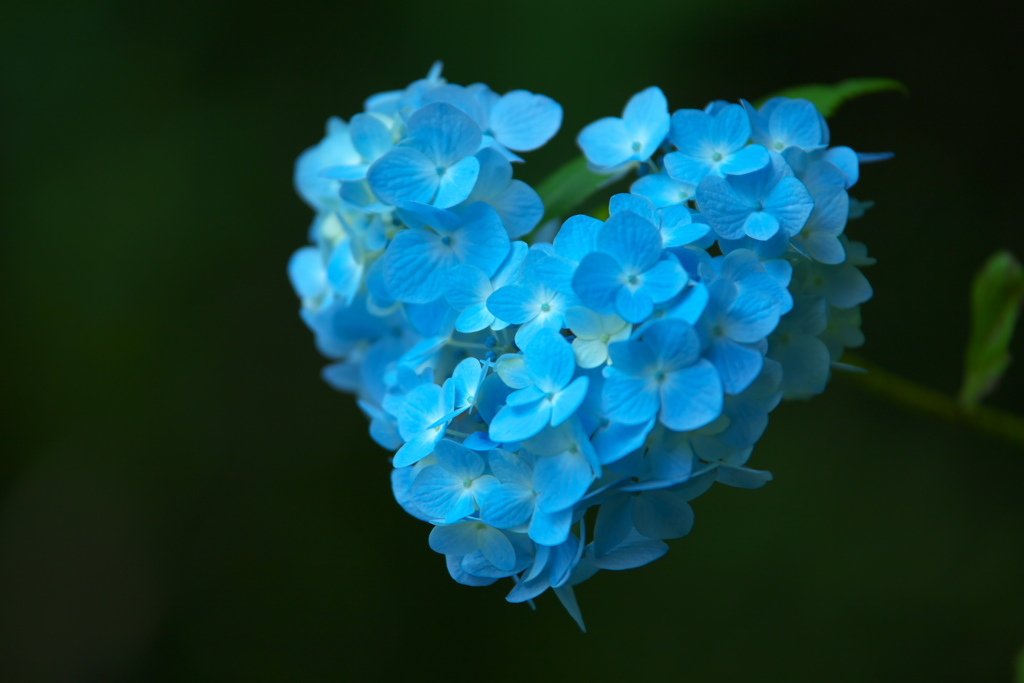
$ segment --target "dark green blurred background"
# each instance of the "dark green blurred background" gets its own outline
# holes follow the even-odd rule
[[[695,531],[649,568],[599,575],[577,590],[590,631],[582,636],[551,595],[540,598],[537,612],[503,602],[506,584],[477,590],[455,584],[426,542],[429,526],[406,516],[390,498],[387,455],[372,444],[352,399],[329,390],[284,272],[288,256],[303,243],[311,215],[290,187],[293,159],[319,138],[328,115],[350,117],[371,92],[404,86],[441,57],[450,80],[546,93],[565,106],[563,132],[516,173],[535,182],[575,152],[574,135],[589,120],[618,113],[631,93],[658,83],[674,108],[703,106],[710,98],[756,98],[783,87],[860,76],[892,76],[908,84],[912,96],[878,95],[847,105],[832,121],[833,141],[865,151],[895,150],[895,161],[866,168],[854,195],[878,205],[850,230],[880,261],[869,273],[877,295],[864,309],[865,358],[936,388],[956,391],[967,334],[969,278],[990,252],[1003,245],[1023,255],[1021,114],[1010,100],[1020,89],[1020,17],[977,6],[961,15],[925,3],[786,1],[457,2],[323,2],[274,10],[242,1],[5,3],[0,11],[2,146],[3,442],[0,460],[0,679],[7,681],[294,681],[461,677],[483,680],[895,681],[1007,681],[1024,633],[1024,450],[893,407],[840,377],[817,401],[780,407],[752,462],[777,478],[761,492],[716,488],[697,501]],[[1024,413],[1023,362],[1013,366],[991,404]]]

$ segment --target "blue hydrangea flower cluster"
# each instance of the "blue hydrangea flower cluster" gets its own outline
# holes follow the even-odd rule
[[[772,479],[769,472],[747,467],[752,451],[779,400],[821,393],[845,348],[861,345],[859,306],[873,294],[860,268],[871,263],[862,244],[846,240],[844,227],[867,207],[848,197],[862,162],[883,158],[829,145],[829,128],[810,101],[774,98],[760,107],[722,102],[670,114],[662,90],[651,87],[630,98],[621,117],[602,118],[583,129],[577,140],[592,167],[616,178],[637,172],[629,192],[611,196],[606,221],[580,214],[562,222],[550,241],[529,240],[545,211],[538,193],[512,175],[520,154],[543,146],[561,127],[562,108],[550,98],[518,89],[500,96],[481,83],[462,87],[444,81],[438,66],[403,90],[375,94],[348,123],[332,117],[324,139],[298,157],[295,174],[297,191],[315,211],[309,245],[295,252],[287,269],[320,352],[335,361],[323,371],[328,384],[356,396],[376,443],[394,452],[392,482],[395,498],[408,513],[433,525],[428,542],[457,582],[477,587],[510,578],[509,602],[525,602],[551,588],[583,627],[572,587],[601,570],[623,570],[647,564],[668,552],[667,540],[687,535],[695,518],[689,503],[715,483],[754,489]]]

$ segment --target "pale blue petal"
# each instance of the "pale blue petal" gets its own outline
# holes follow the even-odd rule
[[[666,155],[663,161],[666,173],[675,180],[682,183],[698,184],[711,172],[715,165],[710,159],[703,157],[695,157],[686,155],[681,152],[673,152]]]
[[[536,316],[536,298],[534,292],[525,286],[514,284],[500,288],[487,298],[487,308],[495,317],[509,324],[522,324]]]
[[[288,274],[294,289],[301,298],[311,298],[319,296],[327,286],[326,272],[323,257],[317,247],[304,247],[297,250],[290,259],[288,265]]]
[[[572,507],[562,510],[548,513],[536,508],[528,530],[529,537],[537,543],[546,546],[557,546],[563,543],[568,539],[572,522]]]
[[[688,367],[694,363],[700,354],[700,341],[692,326],[681,320],[664,320],[656,323],[647,328],[644,333],[644,345],[652,349],[664,371],[671,372]]]
[[[504,191],[490,199],[488,203],[495,209],[502,221],[510,238],[514,239],[527,234],[534,229],[542,217],[544,212],[543,202],[535,190],[525,183],[518,180],[512,180]]]
[[[584,400],[587,390],[589,379],[585,376],[581,376],[572,381],[563,391],[557,393],[552,400],[551,425],[558,426],[567,419],[577,410]]]
[[[485,273],[474,265],[468,263],[459,265],[447,270],[444,293],[449,304],[457,311],[463,311],[469,308],[484,303],[491,292],[491,284]]]
[[[618,291],[616,297],[616,311],[624,320],[635,324],[643,322],[653,312],[654,303],[643,287],[632,292],[628,287],[621,287]]]
[[[483,475],[485,468],[484,461],[478,454],[450,439],[442,439],[436,445],[434,454],[439,466],[460,480],[472,480]]]
[[[443,245],[439,236],[424,230],[407,229],[400,232],[392,241],[384,256],[384,282],[391,297],[405,303],[430,303],[442,295],[447,270],[458,263],[451,249]]]
[[[594,531],[594,554],[598,559],[610,553],[626,539],[633,530],[632,513],[632,503],[635,497],[629,494],[616,494],[603,501],[598,509]]]
[[[712,117],[700,110],[692,109],[680,109],[672,114],[670,126],[670,138],[683,155],[690,157],[701,157],[708,156],[711,151],[708,142],[711,135]]]
[[[661,386],[661,410],[659,418],[663,424],[676,431],[685,431],[699,428],[713,421],[721,414],[723,402],[723,390],[721,380],[715,367],[708,360],[700,359],[691,367],[671,373],[665,379]]]
[[[575,215],[566,220],[559,229],[552,243],[557,255],[574,263],[579,263],[585,255],[597,250],[597,236],[604,222],[585,215]]]
[[[662,254],[662,240],[657,228],[649,221],[629,211],[625,211],[611,215],[600,230],[597,237],[598,249],[613,256],[625,268],[643,272],[658,262]]]
[[[614,117],[607,117],[598,120],[584,127],[577,138],[577,143],[589,161],[594,164],[601,167],[614,167],[624,164],[636,154],[632,148],[633,141],[627,132],[626,127],[622,119]]]
[[[719,172],[723,174],[743,174],[755,171],[763,168],[769,164],[770,157],[766,149],[760,145],[750,145],[734,153],[719,166]]]
[[[410,147],[397,147],[392,149],[372,164],[367,172],[367,178],[374,194],[382,201],[394,206],[400,206],[410,202],[431,202],[440,183],[436,164],[421,152]]]
[[[657,414],[659,405],[658,385],[646,377],[634,377],[618,371],[613,366],[606,369],[607,375],[602,393],[602,404],[606,415],[609,419],[627,424],[638,424],[645,423]],[[610,350],[616,345],[610,345]]]
[[[395,455],[392,462],[393,466],[397,468],[412,465],[430,455],[436,442],[445,431],[442,427],[436,433],[434,429],[425,430],[417,434],[400,448]]]
[[[656,539],[669,539],[682,537],[692,529],[694,518],[693,510],[683,498],[668,491],[647,491],[636,497],[633,506],[633,522],[638,532],[646,537]]]
[[[659,208],[672,205],[680,204],[693,197],[697,188],[694,184],[680,182],[670,177],[665,173],[645,175],[634,182],[630,188],[630,192],[646,198]]]
[[[580,453],[565,452],[557,455],[540,456],[534,466],[534,488],[539,493],[537,504],[539,510],[550,513],[570,508],[582,499],[594,478],[594,472],[584,456]]]
[[[537,332],[524,349],[525,367],[529,376],[543,392],[557,392],[569,383],[575,370],[575,358],[569,343],[558,331],[551,329],[544,329]]]
[[[619,193],[612,196],[609,202],[609,213],[613,214],[623,211],[629,211],[642,217],[653,224],[658,225],[658,217],[655,206],[648,200],[639,196],[627,193]]]
[[[787,146],[797,146],[806,150],[815,148],[822,144],[822,136],[821,119],[814,105],[806,100],[795,99],[782,102],[772,111],[768,127],[771,137]]]
[[[499,531],[490,527],[486,527],[478,531],[480,550],[486,559],[492,563],[498,570],[509,571],[513,569],[516,563],[515,551],[511,543],[505,535]]]
[[[606,427],[599,429],[592,438],[592,443],[598,456],[600,464],[604,465],[612,463],[643,446],[647,436],[653,428],[656,421],[653,417],[649,420],[635,425],[629,425],[613,422]]]
[[[534,513],[536,496],[532,490],[528,487],[513,483],[499,485],[480,498],[481,519],[486,523],[497,528],[512,528],[527,522]]]
[[[393,139],[390,131],[385,123],[379,117],[369,114],[358,114],[352,117],[349,128],[352,138],[353,145],[365,160],[372,161],[377,159],[393,146]]]
[[[471,522],[434,527],[429,536],[429,545],[431,549],[438,553],[457,556],[469,555],[480,548],[476,523]]]
[[[723,178],[715,176],[706,176],[697,188],[696,198],[702,214],[719,236],[728,239],[738,239],[746,235],[744,227],[748,218],[752,212],[750,205],[742,201],[733,190],[731,185]]]
[[[653,302],[658,303],[667,301],[679,293],[690,279],[676,258],[671,255],[665,258],[643,273],[640,279],[641,283],[640,291],[650,297]]]
[[[451,236],[451,245],[453,253],[460,263],[470,263],[478,267],[490,278],[509,254],[510,244],[508,236],[501,223],[500,219],[491,207],[483,203],[473,203],[463,214],[464,223],[458,231]]]
[[[726,314],[722,323],[723,329],[728,336],[737,341],[747,343],[755,343],[768,336],[775,328],[778,323],[779,315],[779,307],[774,297],[755,291],[745,291],[742,295],[738,296]]]
[[[799,232],[806,222],[814,206],[814,202],[803,183],[793,177],[781,178],[764,202],[764,212],[773,215],[778,221],[780,228],[788,234],[793,235]],[[767,237],[759,237],[748,230],[748,234],[757,239],[767,239]]]
[[[436,519],[445,518],[458,504],[466,491],[461,480],[439,466],[431,466],[423,469],[416,478],[411,489],[411,501],[427,514]],[[462,517],[472,512],[472,504],[469,500],[469,511],[458,516]]]
[[[757,350],[724,338],[715,338],[705,352],[708,358],[718,371],[725,393],[733,395],[738,394],[746,389],[756,378],[760,372],[763,364],[762,354]]]
[[[480,148],[481,132],[478,126],[469,115],[451,104],[437,102],[424,105],[412,115],[407,123],[408,144],[420,150],[432,161],[434,166],[450,167],[465,157],[473,154]]]
[[[717,473],[717,481],[726,485],[746,489],[756,489],[761,487],[768,482],[772,480],[772,476],[771,472],[755,470],[744,467],[719,466]]]
[[[622,286],[618,279],[622,269],[618,261],[611,255],[599,252],[587,254],[581,261],[572,278],[572,288],[576,295],[586,304],[598,313],[606,314],[615,313],[615,297]]]
[[[528,404],[524,406],[505,406],[501,408],[490,423],[489,428],[489,436],[495,443],[512,443],[527,439],[537,434],[549,423],[551,411],[550,404],[544,401],[533,404]]]
[[[741,105],[729,104],[719,109],[711,120],[708,138],[716,149],[725,152],[734,152],[746,145],[750,137],[751,129],[749,118]],[[767,155],[765,155],[765,163],[767,163]]]
[[[744,225],[744,230],[752,239],[764,241],[769,239],[775,235],[780,229],[780,223],[778,219],[768,211],[754,211],[750,213]]]
[[[479,174],[479,162],[476,157],[465,157],[460,161],[447,168],[443,174],[439,176],[437,193],[432,203],[439,208],[448,208],[460,203],[468,197],[473,189]]]
[[[518,151],[531,151],[543,145],[557,133],[562,121],[562,108],[558,103],[548,97],[523,90],[514,90],[502,96],[490,111],[489,121],[491,130],[498,141],[509,148]]]
[[[623,115],[624,128],[634,157],[640,161],[646,160],[655,152],[669,133],[671,121],[665,96],[659,87],[650,87],[631,97],[626,106]],[[633,150],[638,142],[640,149]]]

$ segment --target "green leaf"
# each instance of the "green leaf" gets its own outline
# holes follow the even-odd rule
[[[811,101],[825,118],[831,117],[844,102],[868,94],[887,91],[900,91],[907,95],[908,89],[902,83],[893,79],[881,78],[852,78],[833,84],[812,84],[785,89],[757,102],[758,108],[771,97],[784,97],[796,99],[805,99]]]
[[[565,216],[578,207],[589,197],[605,185],[614,180],[618,176],[595,173],[588,168],[586,158],[581,156],[568,162],[555,171],[537,186],[537,191],[544,203],[545,213],[541,224],[552,218]]]
[[[1008,349],[1021,306],[1024,301],[1024,269],[1011,253],[1005,250],[1001,250],[991,255],[974,279],[971,295],[971,333],[966,352],[964,379],[959,398],[962,406],[969,411],[983,398],[993,390],[1009,365],[1011,359]]]
[[[1016,679],[1015,679],[1017,683],[1024,683],[1024,650],[1023,648],[1017,656],[1016,665]]]

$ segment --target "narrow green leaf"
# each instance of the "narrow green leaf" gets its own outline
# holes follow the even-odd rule
[[[1016,677],[1015,679],[1017,683],[1024,683],[1024,650],[1023,648],[1017,656],[1016,665]]]
[[[1024,301],[1024,269],[1011,253],[1001,249],[989,257],[974,279],[971,295],[971,331],[965,358],[965,372],[959,398],[962,406],[969,410],[975,407],[982,398],[993,391],[1011,361],[1008,350],[1021,305]]]
[[[541,224],[552,218],[563,217],[579,207],[583,202],[607,183],[615,179],[615,176],[595,173],[588,168],[586,157],[580,156],[568,162],[556,170],[537,186],[537,191],[544,203],[545,213]]]
[[[784,89],[757,102],[758,107],[772,97],[782,97],[810,100],[825,118],[831,117],[844,102],[868,94],[887,91],[900,91],[907,95],[908,89],[900,81],[884,78],[852,78],[833,84],[812,84]]]

